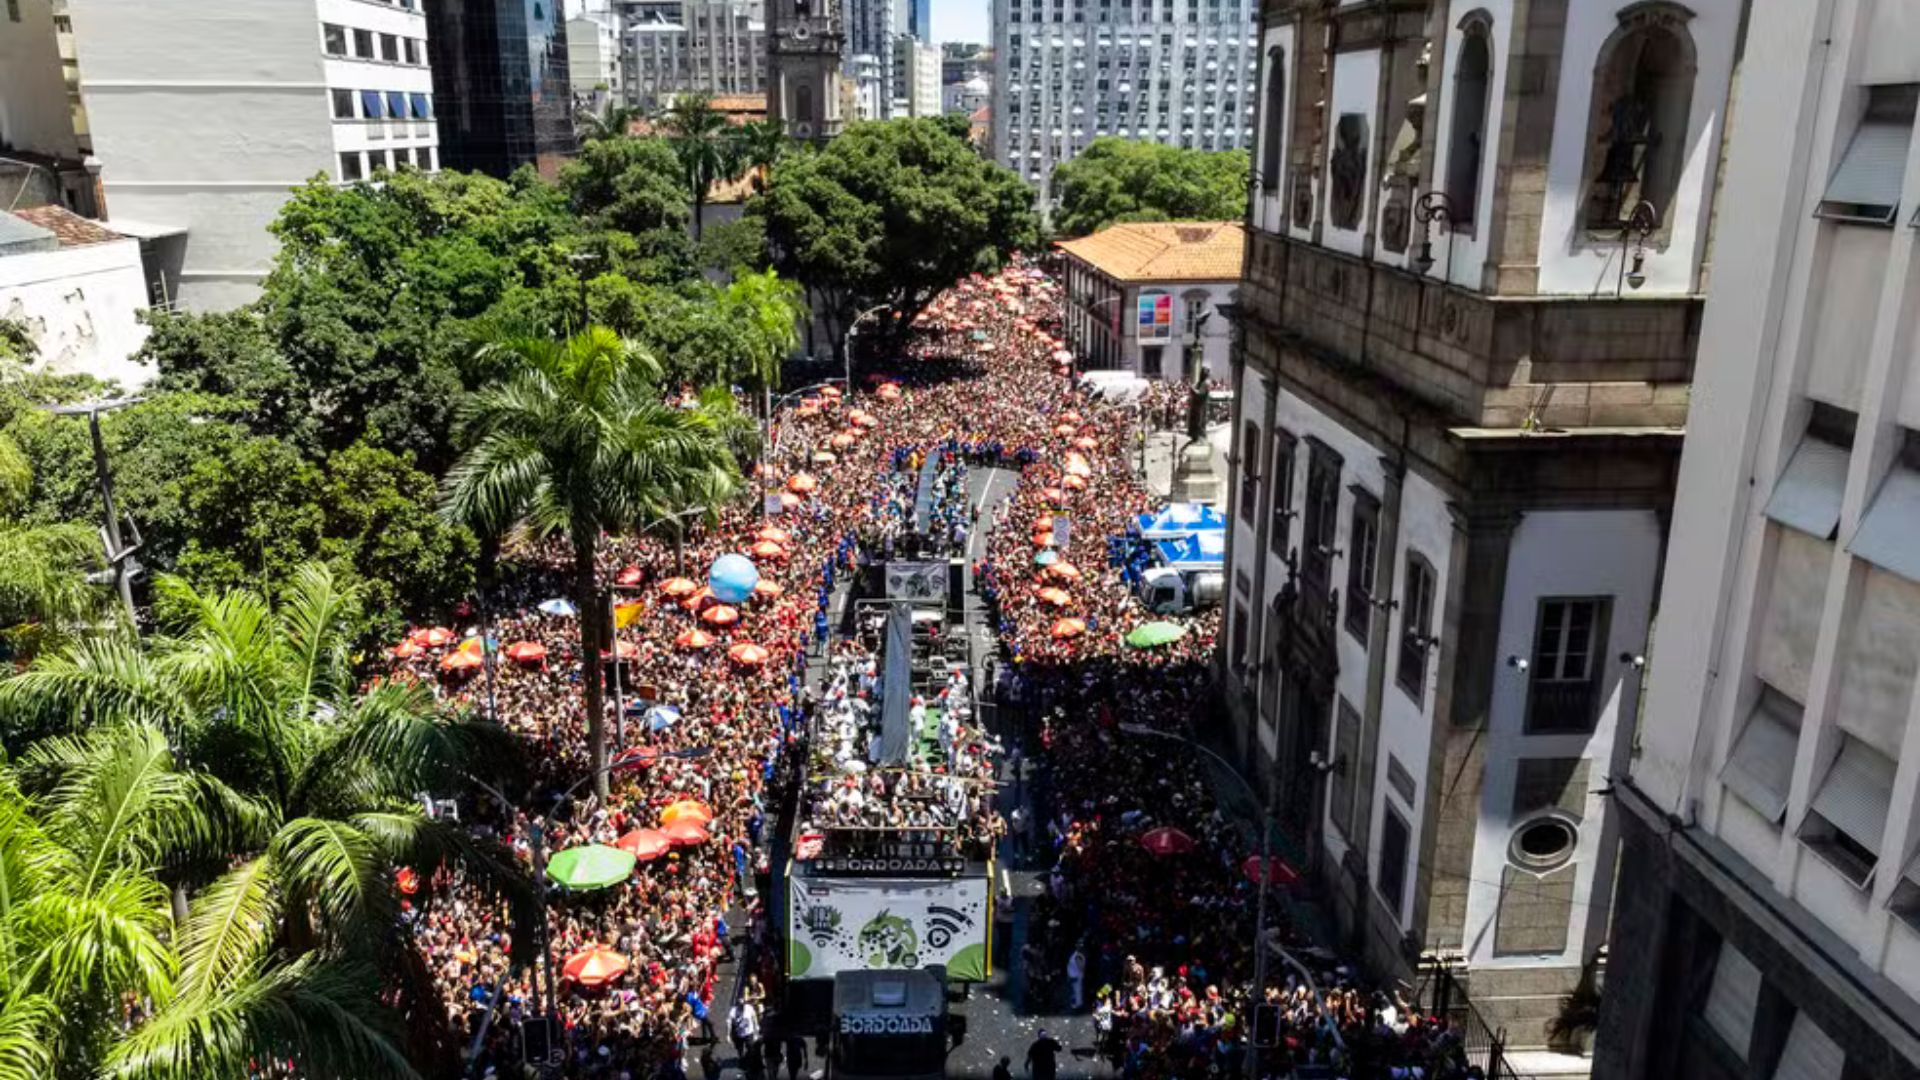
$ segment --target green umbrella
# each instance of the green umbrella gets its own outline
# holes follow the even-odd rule
[[[989,336],[984,330],[973,330],[970,335],[970,339],[975,342],[983,342],[987,340]]]
[[[1043,567],[1052,565],[1059,560],[1058,552],[1050,548],[1044,549],[1037,554],[1034,559],[1035,564]]]
[[[1165,621],[1155,621],[1138,626],[1127,634],[1125,640],[1128,645],[1138,648],[1148,648],[1160,646],[1178,640],[1186,635],[1187,629],[1180,625]]]
[[[555,882],[570,889],[589,890],[609,887],[627,879],[636,865],[636,856],[628,851],[600,844],[591,844],[559,851],[548,861],[546,875]]]

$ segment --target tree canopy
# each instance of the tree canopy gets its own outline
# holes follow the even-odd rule
[[[1057,234],[1075,238],[1121,222],[1183,220],[1238,220],[1245,214],[1250,158],[1245,150],[1211,152],[1102,136],[1073,158],[1055,167],[1051,186],[1058,203],[1051,222]]]
[[[903,330],[937,292],[960,276],[996,267],[1011,251],[1034,246],[1039,236],[1030,190],[1013,172],[986,160],[938,119],[914,119],[854,124],[819,151],[788,155],[776,165],[766,191],[750,204],[749,212],[764,221],[774,268],[804,283],[823,303],[821,311],[837,339],[857,313],[884,303],[890,309],[878,316],[882,337]]]

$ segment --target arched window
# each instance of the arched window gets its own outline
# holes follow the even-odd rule
[[[1264,128],[1260,171],[1262,190],[1268,193],[1278,192],[1285,126],[1286,84],[1285,51],[1277,45],[1268,51],[1268,78],[1264,106]]]
[[[795,89],[795,115],[793,119],[798,122],[810,124],[814,121],[813,112],[813,92],[810,84],[802,84]]]
[[[1650,203],[1663,230],[1686,156],[1688,119],[1696,67],[1695,47],[1686,25],[1693,13],[1677,4],[1651,0],[1626,7],[1619,14],[1619,26],[1601,47],[1595,72],[1585,168],[1586,188],[1584,223],[1588,229],[1615,231],[1624,226],[1640,202]]]
[[[1464,18],[1460,25],[1463,32],[1455,67],[1445,184],[1450,210],[1450,222],[1456,229],[1471,226],[1475,220],[1483,159],[1491,80],[1490,19],[1484,11],[1476,10]]]

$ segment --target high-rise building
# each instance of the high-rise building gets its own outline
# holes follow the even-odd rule
[[[434,169],[441,164],[427,22],[415,0],[208,0],[183,7],[132,0],[69,0],[57,10],[45,0],[9,0],[0,23],[0,142],[14,159],[29,155],[41,163],[30,172],[60,177],[60,202],[87,215],[109,219],[115,232],[144,239],[154,302],[209,310],[230,307],[253,299],[278,247],[268,228],[292,189],[318,175],[334,181],[361,180],[398,165]]]
[[[930,0],[893,0],[893,33],[910,35],[926,46],[933,47],[930,22],[931,16]]]
[[[843,64],[852,78],[859,119],[883,119],[890,115],[896,91],[893,86],[895,37],[894,16],[894,0],[834,0],[844,14]]]
[[[990,79],[992,71],[991,64],[991,53],[987,46],[976,43],[947,42],[941,45],[942,86],[950,86],[977,77]]]
[[[1629,771],[1616,769],[1612,795],[1621,836],[1620,883],[1593,1074],[1603,1078],[1920,1077],[1920,740],[1915,673],[1920,661],[1920,266],[1916,262],[1920,169],[1914,134],[1920,55],[1913,5],[1859,0],[1751,6],[1700,341],[1698,392],[1682,456],[1641,734]]]
[[[1070,21],[1063,18],[1067,0],[993,0],[993,156],[1034,184],[1044,206],[1049,201],[1052,167],[1074,157],[1098,136],[1109,135],[1203,150],[1237,149],[1252,144],[1257,31],[1253,17],[1259,0],[1182,0],[1155,5],[1151,0],[1127,0],[1093,9],[1075,0]]]
[[[842,76],[845,36],[838,0],[768,0],[768,118],[781,122],[792,138],[821,142],[840,133],[844,116],[853,112],[848,80]]]
[[[896,37],[894,49],[894,68],[891,82],[894,95],[891,112],[894,117],[920,117],[937,116],[941,113],[940,54],[932,47],[924,44],[911,35],[902,34]]]
[[[599,112],[612,102],[624,101],[624,72],[622,64],[618,19],[610,9],[602,8],[582,12],[568,17],[566,25],[569,82],[577,108]]]
[[[624,51],[623,62],[630,104],[653,108],[665,106],[675,94],[691,92],[716,96],[766,93],[768,72],[768,41],[764,16],[766,5],[759,0],[644,0],[622,5]]]
[[[567,40],[558,0],[432,0],[424,4],[432,34],[433,83],[439,95],[442,151],[446,166],[504,177],[522,165],[532,164],[544,175],[553,176],[577,147],[572,123],[574,112],[568,69]],[[361,6],[368,0],[329,0],[335,3]]]
[[[1622,816],[1615,795],[1636,745],[1641,687],[1701,320],[1712,234],[1772,233],[1784,216],[1719,209],[1724,137],[1739,41],[1762,41],[1743,0],[1423,2],[1382,5],[1264,0],[1246,274],[1231,314],[1242,340],[1226,379],[1234,391],[1228,570],[1218,672],[1240,757],[1258,774],[1329,902],[1339,934],[1374,974],[1460,989],[1511,1048],[1546,1054],[1551,1023],[1584,974],[1604,963]],[[1743,105],[1730,115],[1770,136],[1786,112]],[[1661,615],[1658,638],[1701,639]],[[1768,308],[1756,301],[1742,315],[1757,327]],[[1162,323],[1142,299],[1138,324]],[[1659,1077],[1727,1075],[1676,1068]],[[1743,68],[1743,87],[1769,78]],[[1178,21],[1152,33],[1189,33]]]

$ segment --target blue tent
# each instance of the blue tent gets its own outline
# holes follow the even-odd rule
[[[1136,527],[1143,538],[1151,540],[1171,539],[1198,532],[1217,532],[1223,534],[1227,524],[1224,515],[1216,509],[1204,503],[1171,503],[1156,514],[1137,514]]]
[[[1176,538],[1157,541],[1156,546],[1162,564],[1175,569],[1224,569],[1225,532],[1195,532]]]

